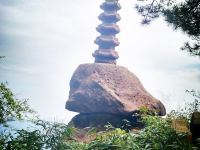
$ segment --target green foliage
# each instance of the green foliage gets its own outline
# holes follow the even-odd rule
[[[152,116],[146,115],[148,116],[143,117],[143,121],[146,125],[146,127],[138,134],[133,134],[132,132],[128,132],[128,133],[123,130],[119,129],[117,129],[99,134],[95,140],[94,140],[88,145],[87,150],[97,149],[98,150],[142,150],[140,149],[147,150],[161,150],[159,149],[166,150],[190,150],[195,149],[190,143],[186,141],[186,134],[181,134],[176,132],[170,125],[167,121],[166,119],[163,119],[157,116]]]
[[[102,150],[111,150],[124,149],[122,148],[126,149],[126,143],[127,145],[126,141],[127,142],[126,138],[128,134],[125,131],[118,128],[115,129],[111,131],[103,132],[97,135],[96,139],[94,140],[90,143],[89,144],[87,148],[87,150],[95,150],[93,149]]]
[[[139,0],[137,1],[141,3],[136,4],[135,8],[136,8],[137,11],[143,18],[141,23],[144,24],[150,24],[151,21],[157,18],[161,15],[162,15],[164,10],[169,7],[173,5],[175,2],[175,0]]]
[[[189,55],[196,56],[200,56],[200,37],[192,37],[193,43],[192,45],[191,42],[185,42],[184,46],[181,48],[181,50],[185,50],[191,54]]]
[[[162,149],[166,150],[173,149],[188,150],[192,149],[192,147],[189,142],[186,141],[187,134],[179,133],[176,132],[171,126],[170,122],[166,119],[161,118],[157,116],[147,116],[143,117],[143,120],[146,125],[146,126],[142,132],[137,138],[137,141],[142,145],[140,146],[146,149],[151,149],[158,150]]]
[[[186,92],[192,96],[193,96],[194,100],[191,102],[186,103],[184,107],[182,109],[181,106],[179,110],[172,110],[168,115],[167,114],[168,118],[175,119],[179,118],[186,119],[188,122],[189,123],[191,119],[192,113],[196,111],[200,111],[200,91],[190,90],[192,91],[187,90]]]
[[[31,131],[23,130],[17,130],[15,134],[14,135],[10,135],[9,138],[10,139],[9,141],[5,141],[4,148],[4,149],[15,150],[22,150],[26,149],[35,150],[41,149],[43,145],[42,138],[40,135],[40,131],[38,130]],[[17,137],[14,137],[15,136]]]
[[[36,123],[35,124],[38,129],[40,132],[40,137],[42,137],[43,147],[44,145],[46,149],[50,149],[55,150],[60,149],[60,150],[68,148],[68,146],[65,141],[69,138],[72,132],[72,128],[68,128],[68,126],[62,123],[52,123],[47,121],[39,120],[34,122]]]
[[[172,25],[175,30],[178,29],[180,29],[185,33],[190,36],[193,42],[186,42],[184,46],[183,45],[182,50],[187,50],[191,55],[196,56],[200,56],[200,13],[200,1],[198,0],[185,0],[185,2],[178,4],[175,5],[171,8],[164,11],[163,10],[163,14],[165,17],[167,22]]]
[[[165,10],[164,13],[165,18],[166,16],[166,21],[173,24],[173,26],[175,29],[180,28],[186,33],[191,36],[199,36],[200,34],[200,21],[199,19],[200,15],[200,11],[199,7],[200,3],[199,0],[185,0],[184,2],[177,4],[176,4],[170,8]]]
[[[30,108],[27,102],[27,100],[20,100],[16,99],[14,95],[11,91],[7,86],[6,84],[2,83],[0,85],[0,124],[7,123],[5,122],[17,119],[20,120],[27,116],[28,113],[32,113],[35,112],[31,109]]]
[[[180,3],[177,2],[179,1],[173,0],[139,0],[137,1],[142,1],[142,4],[138,5],[136,5],[136,8],[139,14],[143,16],[142,24],[148,24],[153,20],[161,15],[165,17],[165,21],[169,23],[175,30],[180,29],[185,33],[191,38],[191,41],[185,43],[185,45],[180,49],[188,51],[191,55],[196,56],[200,56],[200,5],[200,1],[198,0],[185,0]]]
[[[83,140],[83,142],[75,138],[74,133],[76,133],[76,129],[70,128],[67,125],[58,123],[52,123],[40,120],[36,122],[37,128],[31,131],[25,130],[17,130],[15,134],[13,135],[10,134],[1,138],[0,137],[1,146],[1,150],[7,150],[5,149],[16,150],[25,150],[23,149],[38,150],[48,149],[51,150],[83,150],[142,150],[161,150],[159,149],[168,150],[190,150],[195,149],[186,139],[187,134],[181,134],[176,132],[170,125],[167,120],[156,116],[145,115],[142,120],[145,123],[146,127],[137,134],[135,134],[131,131],[127,132],[124,130],[118,128],[114,128],[110,125],[108,125],[108,131],[101,132],[95,133],[95,138],[88,141]],[[79,129],[78,132],[82,132]],[[91,132],[89,131],[87,134]],[[94,132],[91,133],[94,134]]]
[[[70,149],[70,145],[69,147],[67,141],[69,139],[72,132],[72,128],[70,128],[66,125],[61,123],[53,123],[45,121],[39,120],[35,122],[35,128],[37,129],[29,129],[23,130],[25,129],[17,130],[12,130],[12,133],[7,134],[2,134],[0,137],[1,137],[2,149],[5,150],[9,149],[10,150],[26,150],[24,149],[37,150],[47,149],[56,150],[61,150]]]
[[[187,139],[187,133],[179,133],[174,130],[171,126],[170,118],[171,120],[174,117],[182,117],[186,118],[190,116],[191,112],[199,110],[199,100],[200,96],[199,92],[191,91],[187,91],[196,98],[194,103],[187,104],[188,108],[180,112],[175,113],[168,117],[167,119],[159,117],[155,114],[155,111],[150,111],[145,108],[141,108],[140,112],[138,114],[145,127],[136,134],[132,131],[115,128],[110,124],[107,125],[107,131],[97,132],[94,129],[80,130],[68,127],[66,124],[46,121],[42,120],[38,120],[32,121],[32,127],[28,129],[12,129],[4,128],[0,130],[0,150],[142,150],[197,150]],[[5,84],[1,84],[1,104],[2,110],[8,110],[7,113],[1,112],[2,118],[1,124],[4,124],[12,118],[19,119],[23,119],[24,113],[32,111],[27,104],[27,101],[21,101],[15,98],[14,97],[12,92],[7,88]],[[124,127],[129,126],[129,122],[124,119]]]

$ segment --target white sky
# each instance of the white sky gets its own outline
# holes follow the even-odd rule
[[[0,0],[0,54],[7,57],[0,62],[0,81],[4,82],[8,81],[9,85],[18,98],[29,98],[30,105],[45,119],[69,122],[74,113],[65,110],[65,103],[68,98],[69,86],[69,82],[73,72],[79,64],[86,63],[92,63],[94,60],[91,54],[98,48],[93,42],[98,35],[95,29],[100,23],[97,18],[101,11],[99,6],[104,0],[75,0],[71,1],[67,0],[19,0],[15,1],[11,0]],[[167,110],[175,109],[180,105],[191,100],[184,91],[192,89],[200,90],[200,59],[189,56],[187,53],[180,51],[180,48],[187,39],[187,36],[178,31],[174,31],[164,22],[162,18],[153,22],[150,26],[141,26],[141,18],[136,12],[134,8],[135,0],[120,0],[122,8],[119,12],[122,19],[118,24],[122,30],[118,36],[121,44],[116,50],[119,52],[119,57],[118,64],[126,67],[138,76],[146,89],[154,96],[160,99],[165,105]]]

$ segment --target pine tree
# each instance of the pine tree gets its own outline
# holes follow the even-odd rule
[[[175,1],[167,0],[153,0],[148,4],[136,5],[136,8],[139,14],[140,14],[144,17],[142,21],[142,24],[149,24],[153,19],[157,18],[162,15],[165,19],[165,21],[169,23],[175,30],[180,29],[190,37],[191,41],[186,42],[182,48],[180,49],[188,51],[191,55],[200,57],[200,0],[185,0],[184,2],[178,3],[173,2]]]

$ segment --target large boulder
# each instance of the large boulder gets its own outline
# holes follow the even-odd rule
[[[77,68],[72,77],[70,83],[70,87],[69,98],[66,104],[66,109],[77,112],[82,113],[99,113],[104,112],[102,113],[119,114],[130,114],[136,112],[142,108],[140,107],[144,107],[151,110],[156,110],[159,115],[165,115],[166,113],[165,108],[162,103],[147,92],[137,77],[127,69],[123,67],[111,64],[99,63],[94,63],[92,64],[82,64]]]

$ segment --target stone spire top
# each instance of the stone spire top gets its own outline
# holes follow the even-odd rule
[[[100,14],[98,18],[102,21],[102,25],[101,23],[96,29],[101,35],[100,36],[96,38],[95,43],[99,46],[98,50],[97,50],[92,54],[95,59],[95,63],[105,63],[116,64],[116,60],[119,57],[117,51],[115,51],[115,47],[119,45],[120,44],[118,40],[115,35],[119,33],[121,31],[116,23],[117,22],[121,19],[119,14],[116,12],[121,9],[121,7],[117,0],[105,0],[105,1],[100,7],[104,12]]]

